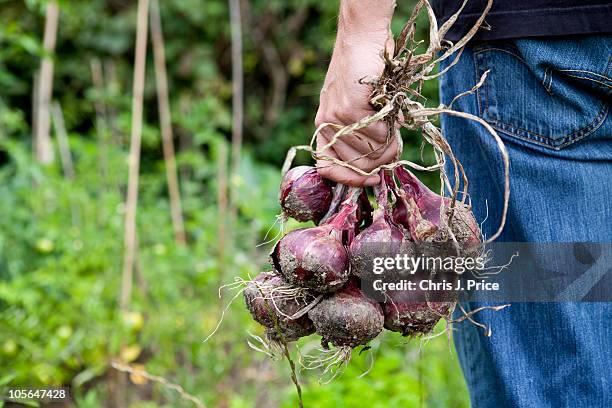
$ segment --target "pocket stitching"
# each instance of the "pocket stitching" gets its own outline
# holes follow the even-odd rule
[[[480,94],[482,90],[484,93],[484,90],[480,86],[476,91],[476,101],[478,108],[479,115],[480,117],[484,117],[482,107]],[[474,64],[475,77],[478,78],[479,74],[477,58],[473,58]]]
[[[603,75],[587,70],[564,69],[563,69],[560,69],[556,71],[563,72],[572,72],[587,73],[594,76],[599,77],[608,81],[612,81],[612,78],[608,77],[607,75]]]
[[[535,132],[496,120],[492,119],[486,120],[493,126],[502,132],[518,139],[559,150],[567,146],[584,138],[598,129],[605,120],[609,109],[609,104],[604,101],[599,111],[593,120],[581,128],[559,139],[553,139]],[[484,119],[484,114],[492,116],[489,111],[489,104],[488,91],[489,87],[484,84],[483,94],[479,93],[481,89],[477,90],[477,98],[480,114]],[[506,49],[495,47],[483,47],[474,51],[475,57],[488,51],[497,50],[511,55],[518,59],[522,63],[527,65],[527,62],[521,57],[515,53]],[[479,58],[474,58],[474,63],[477,75],[482,64],[479,64]],[[484,97],[485,106],[484,113],[481,108],[480,98]],[[607,73],[612,63],[612,57],[608,61]],[[526,134],[520,135],[515,132],[516,130]],[[550,85],[552,85],[552,71],[551,76]]]
[[[546,67],[545,69],[544,76],[542,83],[542,84],[544,88],[549,94],[549,95],[553,96],[552,87],[552,79],[553,81],[552,75],[552,71],[553,71],[550,67]],[[550,75],[549,78],[549,83],[547,87],[546,83],[546,80],[548,75]]]
[[[485,48],[481,48],[474,52],[475,55],[478,55],[488,51],[492,51],[495,50],[507,53],[514,56],[515,57],[522,62],[527,65],[527,62],[521,56],[516,53],[504,48],[494,47],[489,47]]]
[[[539,134],[525,129],[502,122],[491,120],[488,121],[492,126],[505,133],[518,139],[531,142],[558,150],[563,148],[586,137],[598,129],[606,119],[609,108],[608,104],[604,103],[594,120],[582,128],[557,140],[553,140],[548,137]],[[525,134],[524,136],[517,133],[517,130]]]
[[[486,85],[486,80],[485,82],[485,86],[481,87],[476,90],[477,102],[478,106],[479,116],[484,118],[485,114],[491,116],[489,109],[488,87]],[[476,78],[481,78],[482,74],[479,69],[478,59],[477,56],[489,48],[480,50],[476,49],[474,53],[474,65],[476,76]],[[484,106],[481,102],[481,98],[483,98]]]
[[[608,75],[612,66],[612,56],[610,56],[603,75],[598,73],[593,72],[588,70],[564,69],[558,70],[558,72],[565,72],[565,75],[579,79],[588,80],[599,84],[610,89],[606,90],[608,92],[612,89],[612,85],[610,85],[612,78]],[[588,77],[586,74],[591,75],[591,76],[603,79],[605,82],[600,81],[596,79]],[[580,73],[576,75],[569,74],[569,72],[576,73]]]
[[[611,89],[612,91],[612,85],[609,84],[586,76],[583,76],[568,74],[565,75],[567,76],[580,79],[588,80],[594,82]]]
[[[605,70],[603,75],[587,70],[564,69],[562,69],[557,71],[564,72],[574,72],[587,73],[594,76],[599,77],[606,80],[607,81],[612,81],[612,79],[608,75],[609,72],[612,67],[612,56],[610,56],[608,60],[608,63]]]

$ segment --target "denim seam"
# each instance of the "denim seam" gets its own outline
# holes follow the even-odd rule
[[[478,47],[474,52],[476,64],[478,64],[478,59],[480,55],[486,53],[484,52],[495,50],[507,53],[513,56],[525,64],[528,64],[521,56],[514,52],[505,48],[493,47],[489,46],[485,45]],[[490,112],[489,105],[489,90],[490,86],[484,86],[483,92],[484,100],[484,112],[481,116],[487,115],[492,116]],[[479,72],[478,68],[476,72]]]
[[[487,87],[482,91],[484,91],[485,101],[485,111],[487,115],[492,116],[490,113],[489,104],[489,87]]]
[[[612,81],[612,78],[611,78],[606,75],[597,74],[597,73],[587,70],[564,69],[563,69],[560,69],[557,71],[562,72],[572,72],[587,73],[594,76],[599,77],[603,79],[608,81]]]
[[[592,122],[577,131],[558,140],[553,140],[547,137],[522,128],[501,122],[491,120],[487,121],[495,128],[504,133],[522,140],[535,143],[547,147],[551,147],[557,151],[571,144],[584,138],[598,129],[605,120],[607,116],[609,108],[608,104],[604,103],[600,111]]]
[[[603,75],[587,70],[583,70],[567,69],[559,70],[559,72],[566,72],[565,76],[568,76],[580,79],[588,80],[602,85],[610,89],[606,90],[609,92],[612,87],[609,82],[612,82],[612,79],[608,75],[612,66],[612,56],[609,56],[608,62],[604,71]],[[606,83],[594,78],[590,78],[584,74],[591,75],[595,77],[600,78],[608,82],[609,83]],[[581,73],[575,75],[569,74],[569,72],[576,73]]]
[[[476,91],[476,99],[477,107],[479,114],[480,118],[484,117],[483,110],[482,110],[480,93],[485,91],[480,86]],[[474,64],[474,66],[475,78],[479,78],[479,74],[477,58],[473,58]]]
[[[491,114],[489,108],[489,86],[484,86],[478,90],[482,89],[482,95],[484,99],[484,109],[481,113],[481,117],[483,117],[484,119],[485,114],[489,116],[491,116]],[[476,78],[480,77],[480,71],[481,73],[480,67],[478,64],[479,55],[483,52],[476,51],[474,60],[475,60],[476,70],[477,74]],[[480,106],[480,102],[479,100],[479,104]],[[486,85],[486,80],[485,83]]]
[[[516,53],[509,50],[503,48],[493,47],[489,47],[485,48],[482,48],[474,52],[475,55],[481,54],[485,52],[495,50],[507,53],[514,56],[522,62],[527,65],[527,63],[524,58],[523,58],[519,55]]]
[[[549,94],[549,95],[553,96],[552,87],[552,69],[548,66],[545,70],[544,74],[544,78],[542,83],[544,88]],[[546,83],[546,80],[548,76],[549,78],[549,83],[547,87]]]
[[[608,58],[608,62],[604,71],[603,74],[599,74],[588,70],[582,70],[566,69],[560,70],[558,71],[567,72],[574,72],[587,73],[597,77],[600,77],[608,81],[612,81],[612,77],[611,79],[608,74],[609,74],[610,70],[612,67],[612,55]]]
[[[598,83],[599,84],[608,88],[612,89],[612,85],[609,84],[601,81],[590,78],[586,76],[582,76],[576,75],[566,74],[566,76],[567,76],[575,78],[587,80]]]

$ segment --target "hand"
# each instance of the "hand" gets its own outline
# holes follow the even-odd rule
[[[321,93],[320,104],[315,121],[317,127],[323,123],[332,123],[340,125],[348,125],[375,113],[369,102],[372,90],[370,86],[358,83],[361,78],[380,76],[385,67],[381,55],[386,46],[388,54],[393,54],[393,39],[389,27],[390,21],[393,14],[394,3],[383,1],[361,1],[357,2],[343,1],[337,38],[332,57]],[[370,171],[378,166],[392,162],[398,153],[398,137],[392,137],[387,146],[388,127],[385,121],[378,121],[352,135],[344,136],[322,153],[327,156],[337,158],[365,171]],[[365,176],[327,160],[318,160],[317,165],[319,172],[323,177],[352,186],[369,186],[378,184],[380,180],[379,175]],[[337,129],[326,127],[319,134],[316,141],[318,149],[331,141]],[[387,9],[381,7],[381,3],[387,3]]]

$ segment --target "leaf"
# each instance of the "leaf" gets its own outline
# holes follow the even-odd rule
[[[88,382],[99,375],[104,371],[104,367],[98,366],[93,366],[95,367],[90,367],[82,371],[74,377],[72,381],[72,385],[75,389],[79,389],[82,385]]]
[[[12,373],[1,377],[0,378],[0,386],[8,385],[16,376],[16,374]]]
[[[17,40],[17,44],[27,52],[35,56],[39,56],[42,54],[42,50],[40,44],[34,37],[27,35],[20,35]]]

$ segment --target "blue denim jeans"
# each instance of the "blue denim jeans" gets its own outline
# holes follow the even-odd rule
[[[559,39],[524,39],[478,43],[466,49],[458,64],[441,79],[441,101],[447,104],[459,93],[472,88],[486,70],[490,70],[489,77],[477,93],[458,100],[452,108],[480,116],[494,127],[508,148],[511,164],[511,192],[509,213],[505,229],[499,240],[510,242],[612,242],[612,116],[609,112],[612,99],[612,37],[599,35]],[[473,407],[612,407],[612,303],[557,302],[553,303],[516,303],[507,309],[497,312],[484,311],[475,316],[493,329],[491,338],[484,337],[482,329],[465,322],[456,325],[455,344],[468,386]],[[484,220],[483,232],[490,236],[497,229],[502,208],[502,162],[493,138],[477,123],[446,115],[442,120],[443,131],[468,173],[473,207],[477,219]],[[477,303],[463,305],[468,311],[482,305]]]

